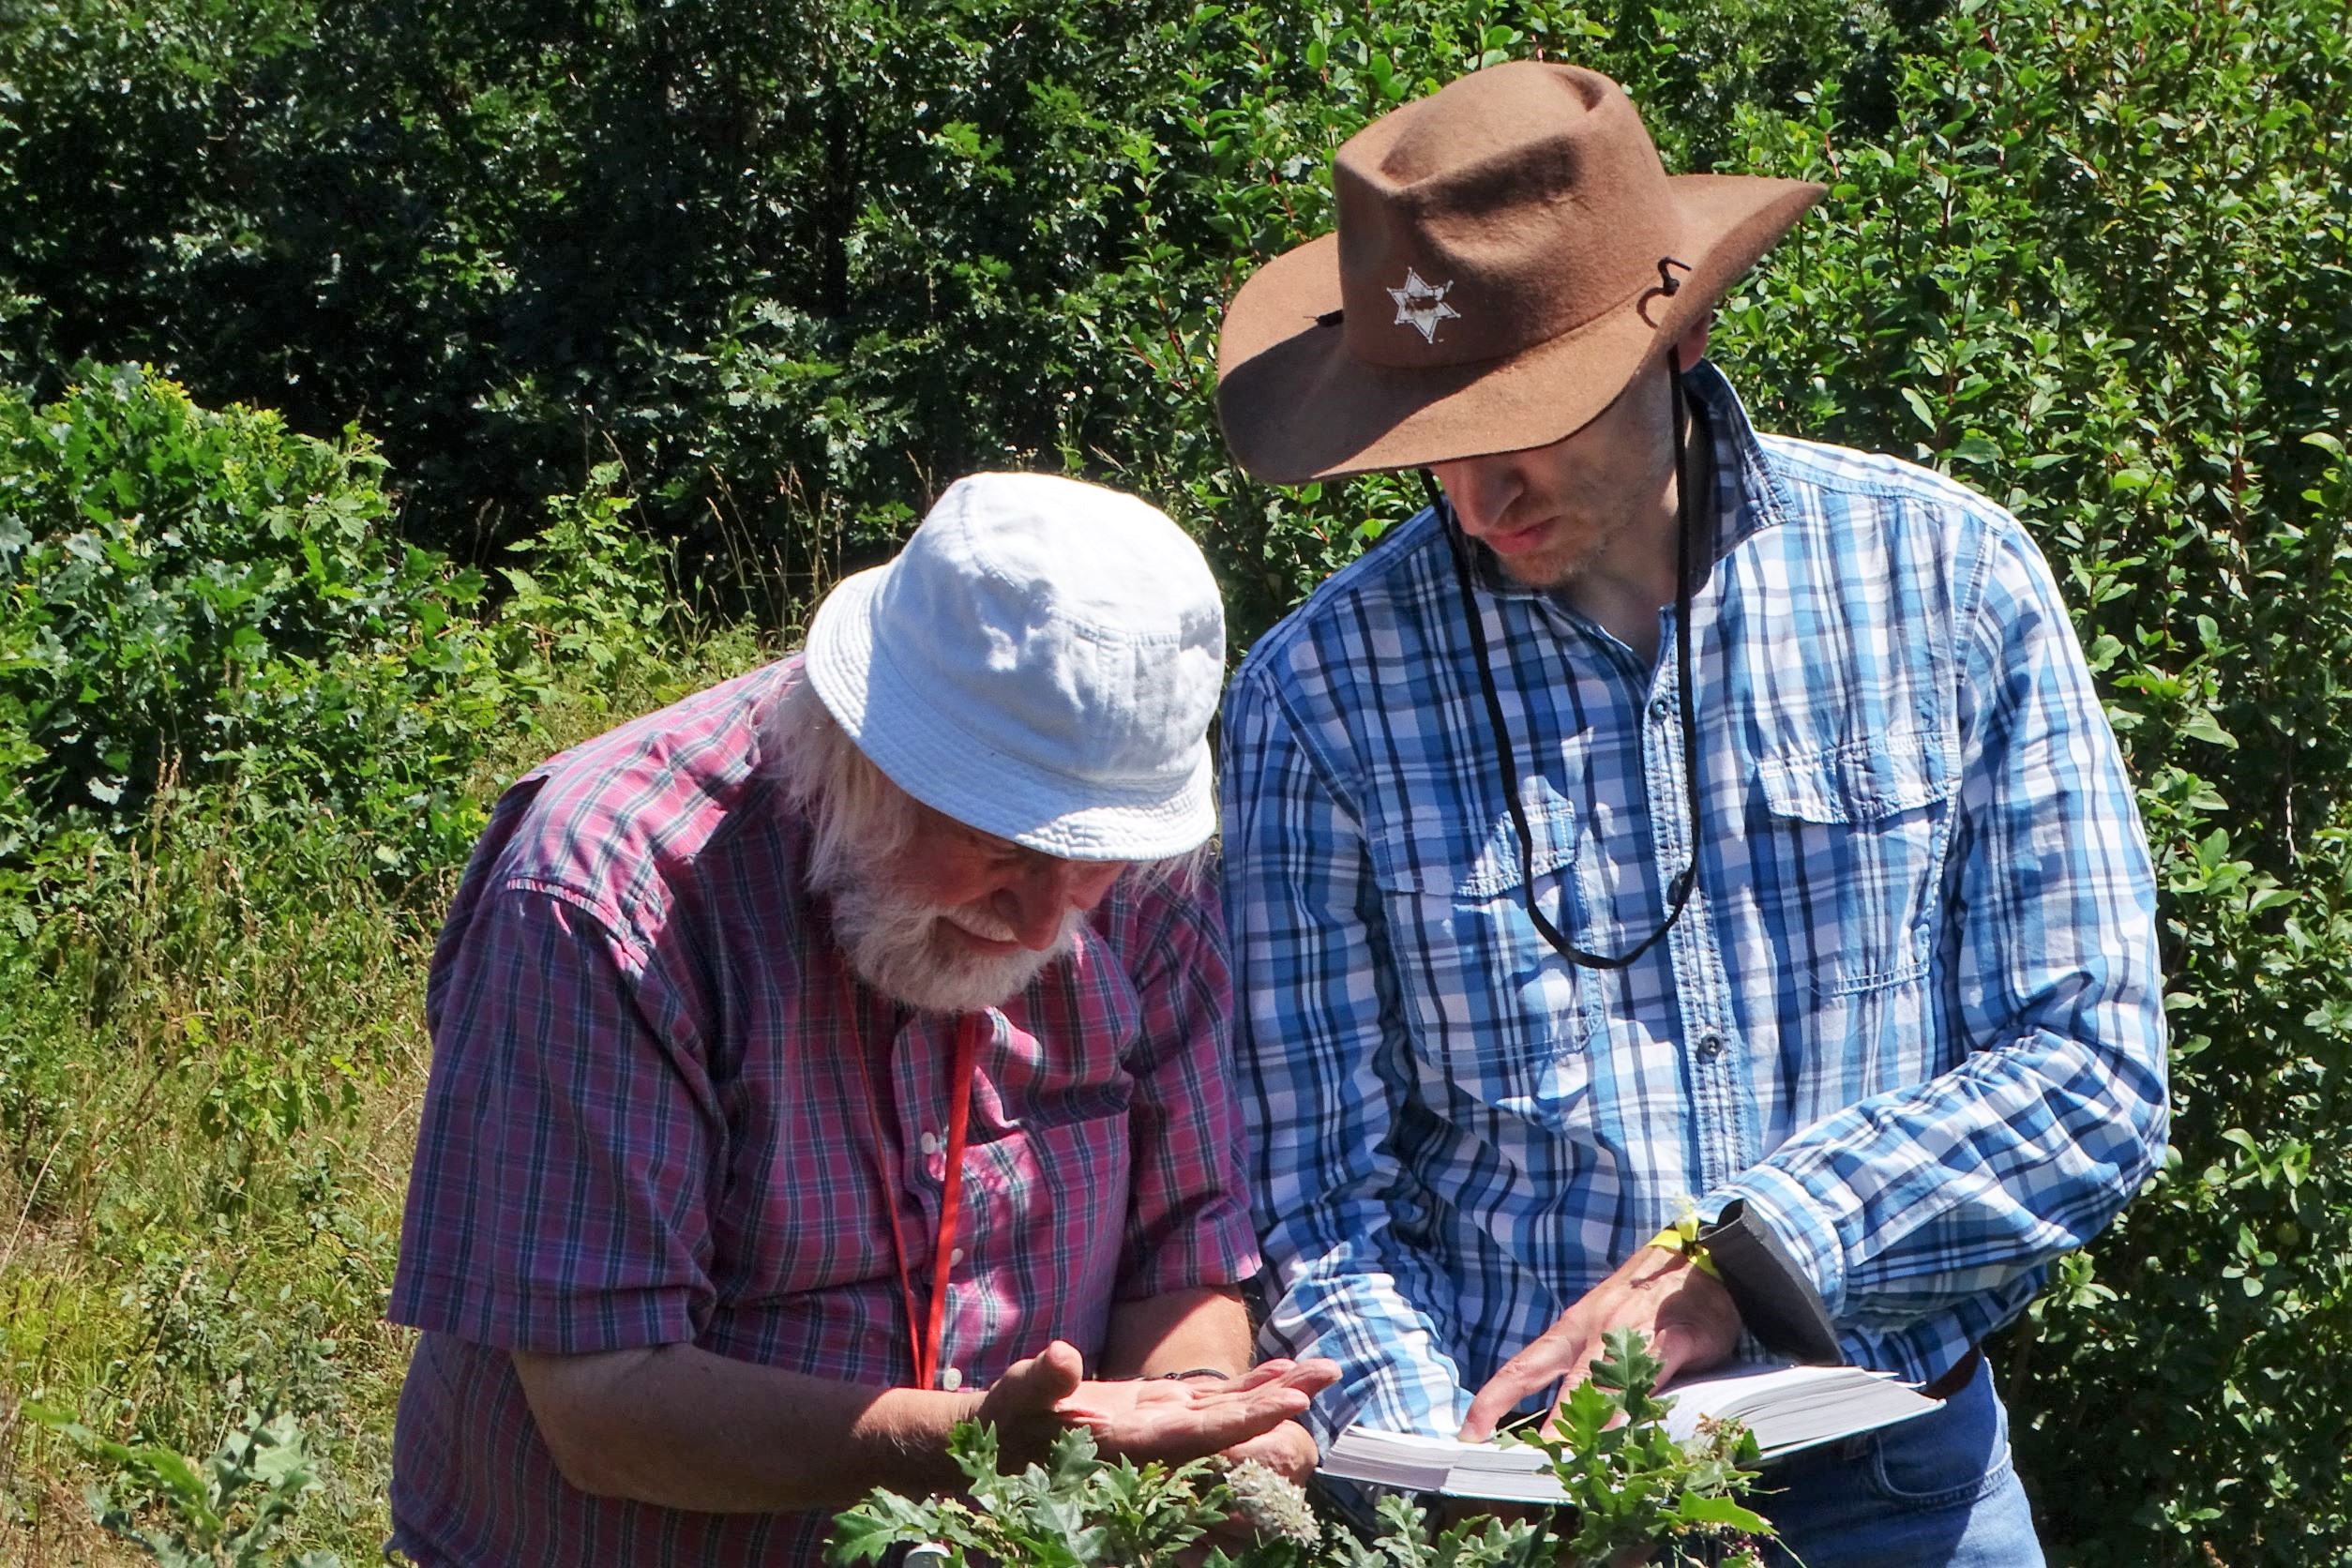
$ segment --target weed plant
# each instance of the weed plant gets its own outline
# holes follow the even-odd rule
[[[880,1560],[894,1548],[913,1548],[950,1567],[1011,1562],[1045,1568],[1603,1568],[1634,1563],[1762,1568],[1757,1543],[1774,1532],[1739,1500],[1756,1477],[1755,1441],[1738,1425],[1711,1425],[1686,1446],[1662,1425],[1674,1398],[1656,1390],[1664,1367],[1636,1330],[1616,1330],[1552,1427],[1535,1435],[1567,1497],[1562,1507],[1516,1510],[1532,1517],[1505,1520],[1478,1513],[1442,1525],[1409,1497],[1388,1492],[1376,1504],[1380,1531],[1368,1538],[1340,1521],[1319,1522],[1304,1491],[1260,1466],[1203,1460],[1175,1466],[1104,1461],[1083,1428],[1060,1435],[1046,1460],[1003,1474],[994,1430],[966,1423],[951,1435],[951,1453],[969,1481],[969,1498],[912,1499],[880,1488],[838,1517],[827,1559],[842,1568]]]

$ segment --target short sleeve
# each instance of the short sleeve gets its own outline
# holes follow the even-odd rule
[[[1146,899],[1164,914],[1142,945],[1147,957],[1134,976],[1141,1009],[1140,1039],[1127,1061],[1137,1083],[1129,1116],[1134,1174],[1118,1290],[1121,1299],[1134,1299],[1197,1286],[1238,1284],[1258,1273],[1259,1261],[1245,1186],[1245,1133],[1231,1078],[1232,992],[1220,914],[1213,899],[1179,877]]]
[[[434,1050],[388,1313],[392,1320],[491,1347],[553,1353],[587,1353],[691,1340],[713,1303],[709,1186],[722,1123],[697,1030],[656,994],[641,954],[585,897],[556,885],[516,879],[460,905],[436,954],[429,1011]]]

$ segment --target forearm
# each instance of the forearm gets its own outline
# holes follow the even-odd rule
[[[515,1362],[538,1426],[565,1479],[584,1491],[674,1508],[708,1512],[769,1512],[847,1506],[877,1485],[914,1494],[956,1488],[963,1480],[945,1455],[948,1430],[977,1412],[980,1395],[876,1389],[739,1362],[686,1344],[578,1357],[516,1354]]]
[[[1237,1289],[1230,1287],[1199,1287],[1167,1292],[1112,1306],[1100,1372],[1107,1378],[1153,1376],[1199,1368],[1238,1376],[1251,1364],[1251,1348],[1246,1310]]]
[[[1964,1066],[1916,1088],[1866,1101],[1808,1129],[1700,1204],[1709,1213],[1739,1197],[1767,1221],[1813,1284],[1840,1331],[1883,1334],[2004,1289],[2094,1235],[2136,1191],[2162,1145],[2164,1106],[2161,1068],[2145,1058],[2041,1032],[1971,1057]]]

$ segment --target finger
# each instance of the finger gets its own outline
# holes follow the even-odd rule
[[[1696,1371],[1703,1360],[1699,1334],[1684,1325],[1662,1321],[1654,1326],[1650,1335],[1649,1349],[1663,1364],[1656,1386],[1662,1392],[1686,1371]]]
[[[1049,1409],[1077,1391],[1083,1375],[1083,1361],[1078,1351],[1065,1341],[1055,1340],[1037,1355],[1015,1364],[1003,1380],[1015,1384],[1022,1403]]]
[[[1318,1357],[1297,1362],[1282,1380],[1284,1386],[1301,1391],[1311,1396],[1336,1383],[1341,1374],[1341,1367],[1335,1360]]]
[[[1295,1362],[1288,1358],[1275,1358],[1259,1364],[1230,1382],[1205,1386],[1225,1393],[1251,1390],[1272,1383],[1299,1390],[1312,1396],[1338,1380],[1341,1369],[1336,1362],[1328,1358],[1313,1358]]]
[[[1225,1395],[1251,1391],[1272,1384],[1290,1385],[1299,1364],[1288,1358],[1275,1358],[1259,1364],[1227,1380],[1218,1382],[1198,1381],[1189,1385],[1207,1393]]]
[[[1465,1442],[1485,1442],[1492,1437],[1496,1428],[1524,1398],[1565,1379],[1562,1391],[1579,1381],[1589,1358],[1583,1334],[1562,1335],[1554,1331],[1537,1339],[1507,1362],[1474,1395],[1458,1438]]]
[[[1720,1364],[1735,1351],[1741,1325],[1735,1306],[1720,1285],[1695,1274],[1687,1287],[1679,1292],[1670,1309],[1660,1312],[1651,1330],[1651,1350],[1666,1364],[1658,1385],[1663,1389],[1684,1376],[1704,1372]]]
[[[1288,1380],[1295,1364],[1287,1358],[1276,1358],[1260,1363],[1226,1383],[1215,1385],[1222,1390],[1247,1390]]]

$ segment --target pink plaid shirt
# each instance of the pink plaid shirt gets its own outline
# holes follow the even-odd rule
[[[584,1353],[685,1341],[731,1357],[877,1386],[909,1383],[913,1371],[885,1200],[897,1205],[918,1297],[927,1295],[942,1184],[955,1020],[908,1012],[850,980],[802,871],[807,829],[761,764],[761,715],[797,668],[788,660],[697,695],[554,759],[507,792],[475,854],[436,949],[427,1000],[434,1055],[388,1317],[424,1331],[402,1394],[394,1450],[393,1545],[426,1564],[815,1562],[831,1520],[823,1515],[701,1515],[593,1497],[565,1484],[534,1425],[506,1351]],[[1244,1279],[1258,1267],[1243,1185],[1242,1128],[1229,1083],[1229,983],[1214,902],[1195,892],[1129,878],[1096,908],[1073,954],[1004,1006],[978,1060],[956,1265],[945,1313],[941,1380],[978,1388],[1058,1336],[1096,1356],[1112,1302]],[[862,1049],[888,1103],[870,1120],[863,1105]],[[880,1121],[891,1191],[877,1182],[872,1125]]]

